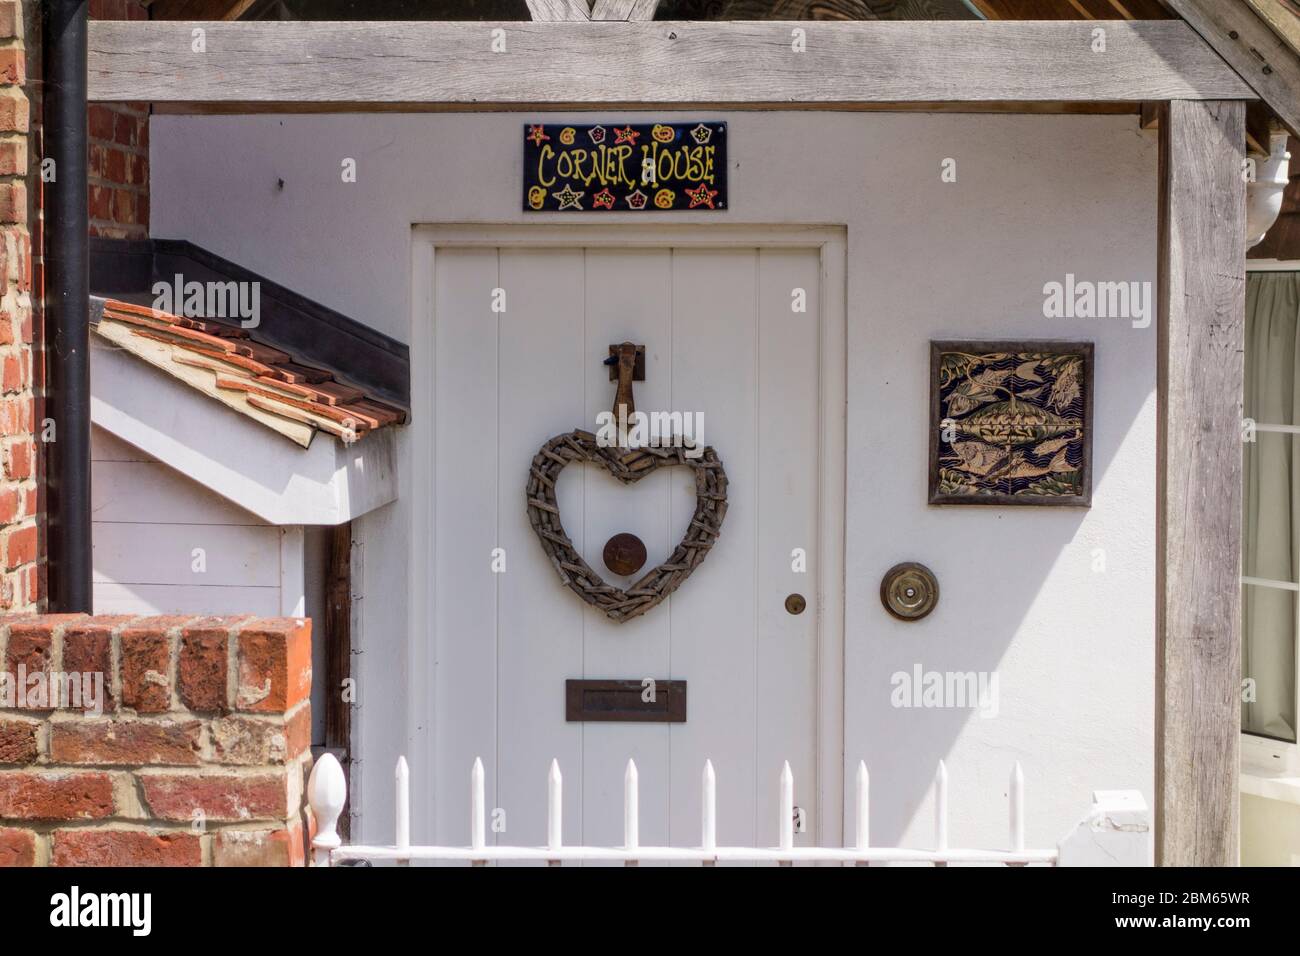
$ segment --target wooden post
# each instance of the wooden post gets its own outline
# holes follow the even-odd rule
[[[1158,359],[1158,420],[1156,814],[1158,864],[1221,866],[1238,864],[1240,665],[1241,432],[1244,346],[1245,102],[1173,100],[1165,106],[1160,123],[1160,245]]]

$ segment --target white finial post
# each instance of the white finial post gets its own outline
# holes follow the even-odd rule
[[[940,759],[935,779],[935,835],[936,851],[943,852],[948,849],[948,815],[947,811],[948,797],[948,777],[945,762]],[[936,865],[944,866],[947,862],[941,862]]]
[[[793,777],[789,763],[785,761],[780,776],[780,787],[779,810],[780,818],[779,835],[779,846],[781,850],[789,850],[793,848],[794,819]]]
[[[316,824],[316,834],[312,842],[315,866],[330,866],[330,852],[340,846],[342,841],[337,832],[337,823],[346,801],[347,791],[346,778],[336,757],[327,752],[316,761],[310,774],[307,787],[307,796]]]
[[[562,847],[562,777],[557,759],[553,759],[549,768],[547,792],[548,796],[547,841],[548,849],[557,850]],[[558,865],[559,861],[551,860],[550,865]]]
[[[702,775],[702,849],[707,853],[711,853],[716,850],[716,779],[714,769],[710,759],[706,759]],[[715,861],[705,861],[705,865],[713,865]]]
[[[395,846],[399,853],[410,850],[410,811],[409,788],[409,768],[404,756],[399,756],[395,769]],[[400,856],[397,865],[409,865],[409,856]]]
[[[1023,852],[1025,848],[1024,821],[1024,778],[1020,762],[1016,760],[1011,777],[1010,809],[1011,849],[1015,852]]]
[[[855,794],[856,798],[856,818],[855,849],[862,851],[869,849],[869,775],[864,761],[860,761],[857,769]]]
[[[624,813],[624,847],[629,850],[639,847],[639,808],[638,771],[633,760],[629,759],[625,772],[624,783],[624,794],[625,798]],[[636,860],[628,860],[626,865],[636,865]]]
[[[471,770],[471,849],[483,849],[486,843],[485,778],[484,769],[481,759],[476,757]]]

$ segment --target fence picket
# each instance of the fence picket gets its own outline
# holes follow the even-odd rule
[[[935,834],[936,851],[941,854],[948,849],[948,825],[947,798],[948,778],[945,762],[941,759],[938,764],[935,781]],[[947,866],[946,861],[939,860],[935,862],[935,866]]]
[[[635,850],[639,844],[639,808],[638,773],[634,760],[628,759],[624,780],[624,847],[629,850]],[[635,859],[629,859],[625,864],[631,866],[636,865]]]
[[[409,865],[410,831],[409,770],[405,756],[399,756],[395,769],[395,845],[399,851],[407,851],[407,856],[399,858],[398,865]]]
[[[547,786],[548,801],[547,832],[548,850],[559,850],[562,846],[562,777],[557,759],[552,759],[548,775]],[[550,865],[560,865],[559,859],[548,860]]]
[[[865,762],[859,761],[855,782],[855,835],[851,848],[796,847],[793,777],[789,763],[784,761],[779,780],[779,841],[775,848],[721,847],[717,845],[716,775],[711,760],[705,760],[701,780],[701,843],[699,848],[641,846],[639,836],[639,773],[633,760],[627,762],[624,779],[624,845],[620,847],[564,846],[562,838],[562,776],[557,759],[550,762],[547,778],[546,846],[487,846],[484,767],[477,757],[471,770],[471,830],[469,847],[411,846],[409,768],[403,756],[395,767],[396,835],[392,846],[342,846],[336,827],[347,797],[346,778],[336,758],[327,752],[316,761],[307,784],[308,801],[317,825],[312,844],[314,865],[323,866],[346,860],[392,861],[405,866],[412,859],[468,862],[478,867],[497,860],[540,861],[556,867],[566,860],[616,862],[637,866],[641,861],[696,862],[711,867],[721,860],[790,866],[797,861],[848,865],[927,863],[940,868],[952,863],[990,863],[1021,867],[1032,863],[1052,865],[1151,865],[1150,814],[1142,795],[1136,791],[1096,791],[1090,812],[1054,850],[1025,849],[1024,772],[1017,761],[1011,773],[1009,810],[1010,850],[950,849],[948,835],[948,777],[945,763],[940,759],[935,776],[935,848],[931,850],[871,846],[869,811],[870,778]]]
[[[793,790],[793,777],[789,763],[785,761],[780,776],[780,787],[779,810],[780,817],[779,840],[779,846],[781,850],[786,851],[793,849],[794,815]],[[781,865],[790,865],[790,861],[781,861]]]
[[[481,759],[477,756],[471,769],[471,847],[475,849],[482,849],[486,843],[485,773]]]
[[[710,759],[706,759],[702,775],[702,850],[711,854],[716,848],[716,781],[714,769]],[[703,865],[710,866],[716,865],[714,860],[705,860]]]
[[[869,776],[865,761],[860,761],[856,776],[855,797],[856,816],[855,848],[859,850],[867,850],[869,846]]]

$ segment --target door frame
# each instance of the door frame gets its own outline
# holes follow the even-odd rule
[[[819,326],[818,559],[821,571],[817,596],[816,788],[813,833],[819,846],[841,846],[844,836],[845,781],[844,720],[845,507],[847,380],[846,227],[833,225],[648,224],[639,222],[566,224],[551,221],[534,224],[505,223],[415,224],[411,236],[411,364],[412,370],[411,467],[413,489],[431,487],[435,475],[434,394],[432,375],[420,375],[417,370],[434,368],[434,262],[438,247],[545,248],[571,247],[812,248],[819,252],[821,284]],[[429,575],[433,565],[433,511],[429,496],[412,494],[413,529],[428,529],[428,534],[412,534],[409,573],[407,752],[421,755],[411,774],[417,791],[436,801],[437,789],[432,777],[437,737],[428,705],[436,684],[436,663],[428,633],[435,597]]]

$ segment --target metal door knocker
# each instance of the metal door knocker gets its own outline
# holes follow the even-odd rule
[[[628,447],[626,424],[636,411],[631,383],[645,379],[645,346],[627,342],[610,346],[610,379],[617,382],[613,412],[617,424],[617,439],[611,442],[583,428],[555,436],[545,443],[532,459],[526,490],[527,510],[531,526],[560,577],[561,583],[613,621],[620,623],[645,614],[675,591],[705,559],[717,539],[727,508],[727,477],[720,458],[711,446],[686,445],[683,436],[670,436],[635,447]],[[669,557],[624,590],[608,583],[586,563],[563,528],[556,491],[559,475],[570,462],[601,464],[618,481],[630,485],[663,467],[684,466],[695,472],[696,508],[684,537]],[[626,532],[609,540],[603,555],[606,565],[616,573],[635,574],[645,562],[644,544]]]

